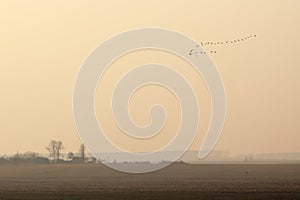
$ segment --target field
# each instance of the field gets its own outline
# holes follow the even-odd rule
[[[50,164],[46,165],[0,165],[0,199],[126,199],[225,199],[300,199],[300,165],[295,164],[291,165],[284,164],[280,165],[231,164],[223,165],[216,165],[204,164],[200,165],[178,164],[174,164],[162,170],[153,173],[141,174],[130,174],[118,172],[99,164]]]

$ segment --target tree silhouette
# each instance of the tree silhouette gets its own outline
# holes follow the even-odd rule
[[[74,153],[70,152],[67,154],[67,159],[70,161],[72,161],[74,156]]]
[[[85,161],[85,148],[84,144],[81,144],[81,145],[79,149],[79,154],[83,161]]]
[[[52,140],[46,148],[49,152],[49,157],[54,159],[53,160],[54,162],[58,161],[60,158],[61,152],[64,148],[63,143],[60,141],[58,141]]]

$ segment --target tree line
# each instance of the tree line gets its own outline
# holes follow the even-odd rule
[[[67,153],[65,158],[63,158],[62,153],[64,149],[64,145],[61,141],[51,140],[46,148],[48,152],[48,157],[43,156],[36,152],[33,152],[29,151],[24,153],[20,153],[18,152],[15,154],[11,156],[1,156],[0,159],[0,164],[16,164],[29,163],[38,164],[59,163],[96,163],[98,162],[96,158],[92,156],[88,156],[84,144],[81,144],[78,153],[69,152]]]

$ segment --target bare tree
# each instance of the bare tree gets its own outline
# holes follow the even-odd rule
[[[52,157],[55,162],[56,160],[56,145],[57,141],[53,140],[51,141],[50,142],[46,148],[49,152],[49,156],[51,159]]]
[[[31,159],[32,160],[40,156],[39,155],[39,154],[35,152],[26,151],[28,152],[26,152],[20,156],[24,159],[28,159],[27,160]]]
[[[61,141],[57,141],[56,146],[56,156],[57,160],[59,160],[61,153],[61,152],[64,148],[63,143]]]
[[[58,141],[52,140],[46,148],[49,152],[49,156],[50,158],[52,157],[54,162],[58,161],[60,158],[61,152],[64,148],[63,143],[60,141]]]

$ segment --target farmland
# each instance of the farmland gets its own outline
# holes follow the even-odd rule
[[[279,165],[271,164],[260,165],[254,164],[228,164],[224,165],[210,164],[193,165],[189,164],[174,164],[164,169],[155,172],[143,174],[131,174],[119,172],[100,164],[25,164],[21,165],[0,165],[0,199],[200,199],[264,199],[268,198],[273,199],[295,199],[300,198],[300,165],[294,164],[283,164]]]

